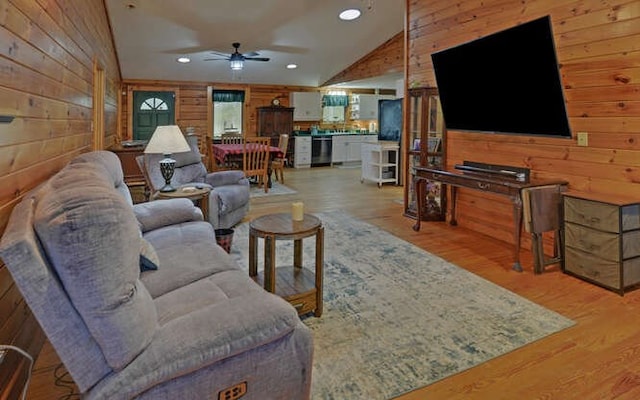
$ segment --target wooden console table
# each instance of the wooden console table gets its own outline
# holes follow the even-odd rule
[[[457,225],[456,214],[456,208],[457,188],[460,187],[488,192],[506,196],[513,202],[514,229],[513,234],[515,244],[514,251],[514,263],[512,267],[515,271],[522,272],[522,268],[519,257],[523,210],[522,197],[522,189],[539,186],[552,185],[567,185],[566,181],[558,179],[554,180],[548,179],[531,179],[527,182],[518,181],[514,179],[488,175],[464,172],[456,170],[442,170],[415,166],[415,185],[417,192],[417,220],[413,227],[416,232],[420,229],[422,204],[425,192],[426,181],[437,181],[451,186],[451,214],[450,225]]]

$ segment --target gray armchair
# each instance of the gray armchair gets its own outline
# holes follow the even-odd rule
[[[200,155],[195,137],[187,136],[187,140],[192,150],[188,153],[173,154],[173,157],[176,161],[175,171],[171,183],[175,187],[197,183],[210,185],[212,190],[209,196],[209,221],[215,229],[229,228],[240,222],[249,211],[249,195],[250,189],[249,182],[242,171],[236,170],[219,171],[208,173]],[[160,154],[146,154],[136,158],[137,163],[145,176],[151,192],[150,198],[154,199],[154,194],[165,184],[160,169],[159,162],[164,156]]]

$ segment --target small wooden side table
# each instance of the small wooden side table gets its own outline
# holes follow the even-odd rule
[[[211,188],[207,186],[201,188],[197,188],[192,185],[189,185],[177,188],[174,192],[162,192],[158,191],[156,194],[156,199],[186,198],[190,199],[190,200],[199,202],[199,205],[202,211],[205,221],[208,221],[208,199]],[[186,188],[193,188],[193,190],[189,190]]]
[[[316,317],[321,317],[323,309],[323,268],[324,228],[319,218],[305,213],[302,221],[293,221],[290,213],[269,214],[250,221],[249,240],[249,275],[266,290],[282,297],[295,307],[300,315],[313,311]],[[276,240],[294,240],[293,266],[284,266],[276,267]],[[302,239],[315,235],[316,240],[315,249],[315,272],[303,267]],[[258,258],[257,253],[258,238],[264,238],[264,272],[258,274],[257,269]]]

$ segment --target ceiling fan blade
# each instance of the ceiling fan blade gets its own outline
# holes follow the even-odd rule
[[[203,61],[229,61],[229,59],[227,58],[211,58],[207,59],[203,59]]]
[[[216,51],[210,51],[211,54],[216,56],[225,57],[229,58],[229,53],[220,52]]]
[[[269,61],[270,59],[271,58],[261,57],[246,57],[243,59],[251,61]]]

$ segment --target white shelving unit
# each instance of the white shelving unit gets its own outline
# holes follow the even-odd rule
[[[362,143],[361,147],[362,157],[362,167],[361,182],[367,180],[376,182],[380,188],[383,183],[391,183],[398,184],[399,152],[399,144],[395,142],[378,142],[376,143]]]

